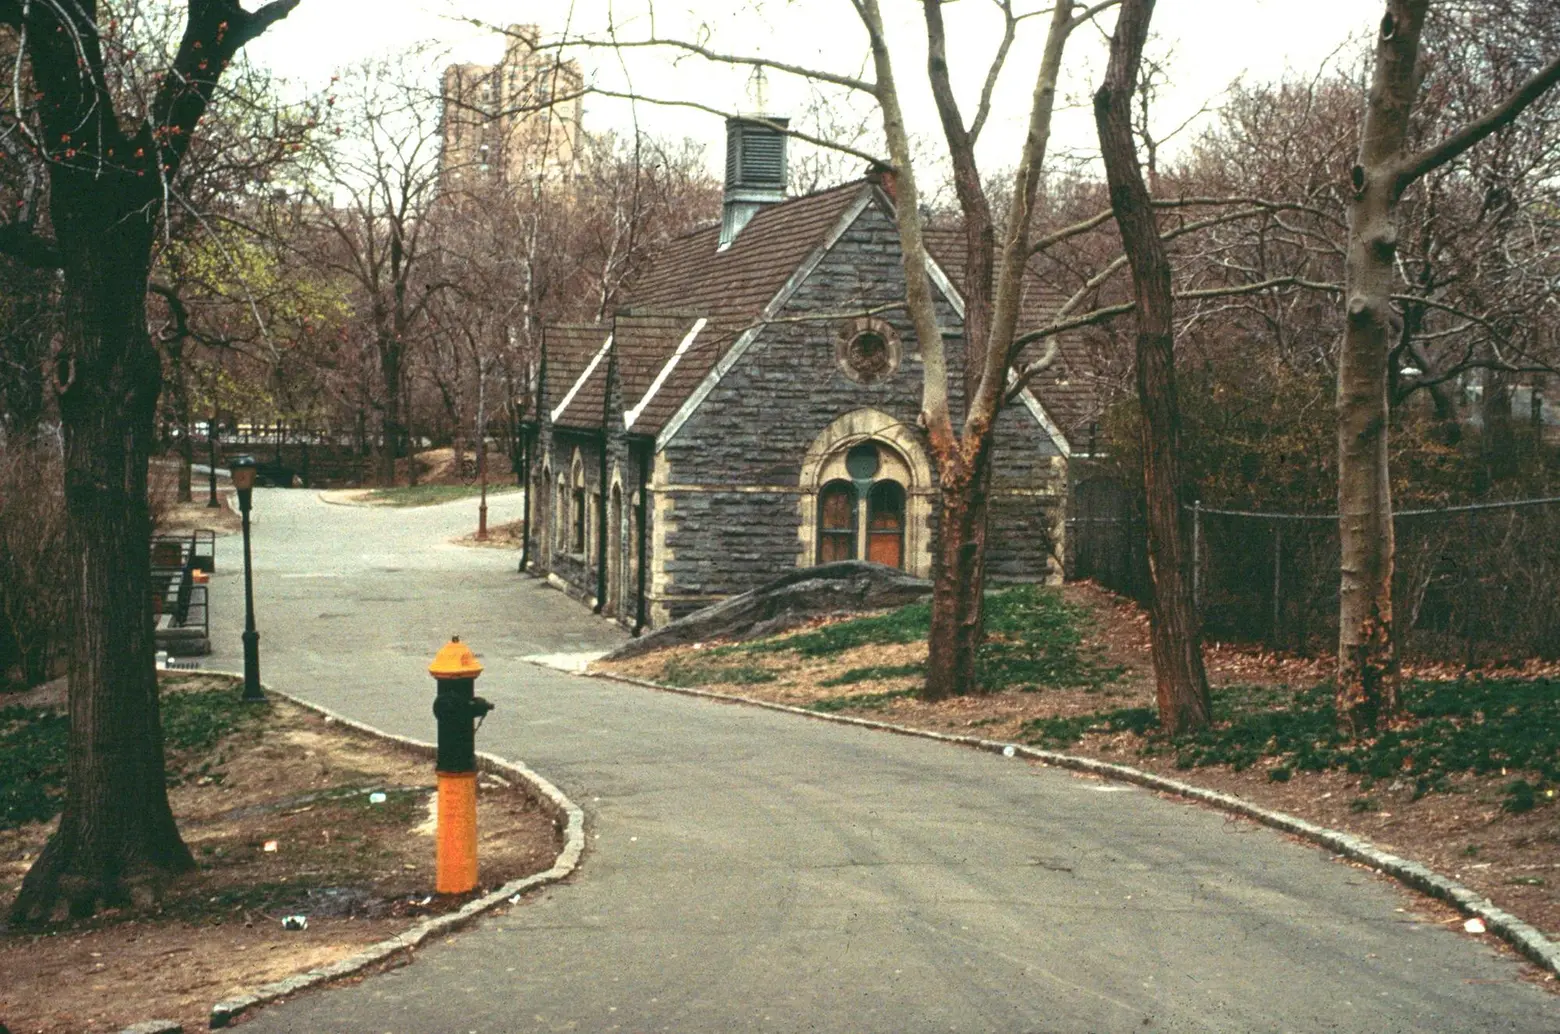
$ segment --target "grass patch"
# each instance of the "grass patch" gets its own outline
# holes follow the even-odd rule
[[[0,828],[14,828],[26,823],[44,821],[59,813],[64,789],[68,719],[63,713],[32,708],[8,707],[0,711]]]
[[[879,665],[848,669],[839,675],[819,682],[820,687],[834,687],[853,684],[861,682],[906,677],[919,677],[924,675],[925,663],[912,663],[901,665]]]
[[[925,641],[930,623],[930,601],[922,601],[882,614],[836,622],[802,633],[779,638],[762,639],[725,648],[737,653],[766,654],[792,652],[808,658],[831,656],[852,649],[869,645],[900,644]]]
[[[773,682],[779,677],[776,673],[760,665],[749,663],[721,663],[713,650],[706,654],[674,658],[665,665],[660,677],[666,684],[682,687],[697,687],[711,685],[749,685]]]
[[[1085,646],[1084,636],[1092,621],[1086,609],[1067,603],[1057,589],[1038,586],[1019,586],[986,595],[987,642],[981,646],[978,677],[985,688],[993,691],[1050,687],[1097,688],[1120,678],[1124,669],[1103,663],[1099,650]],[[793,653],[805,658],[828,657],[862,646],[924,642],[929,632],[931,605],[929,599],[887,613],[837,622],[798,634],[723,647],[709,652],[717,656]],[[924,665],[852,669],[824,685],[843,685],[872,678],[920,675]]]
[[[1024,742],[1048,749],[1061,750],[1073,745],[1085,735],[1091,733],[1111,733],[1130,732],[1141,736],[1158,728],[1158,716],[1152,708],[1137,707],[1117,709],[1100,713],[1063,717],[1036,718],[1024,723],[1019,733]]]
[[[835,713],[847,710],[871,710],[878,709],[895,699],[911,696],[914,691],[909,689],[875,693],[845,695],[817,700],[808,705],[811,710],[828,713]]]
[[[403,486],[373,489],[366,497],[367,501],[383,505],[399,507],[414,507],[434,505],[478,496],[482,493],[480,485],[468,485],[422,484],[413,486]],[[488,496],[504,494],[520,490],[517,486],[489,484]]]
[[[1104,663],[1100,650],[1084,646],[1084,636],[1093,623],[1087,609],[1067,602],[1057,589],[1035,586],[1021,586],[988,595],[986,610],[987,639],[979,653],[979,679],[989,689],[1039,689],[1050,687],[1097,689],[1119,679],[1126,669]]]
[[[58,814],[63,804],[69,723],[66,714],[50,709],[11,707],[0,709],[0,829],[14,828],[27,823],[48,821]],[[164,694],[160,701],[169,783],[174,784],[192,776],[207,776],[212,770],[212,762],[204,756],[221,740],[266,713],[266,706],[242,703],[236,686],[217,689]]]
[[[1560,682],[1471,679],[1452,682],[1411,682],[1402,686],[1404,709],[1409,721],[1374,738],[1350,742],[1338,729],[1332,686],[1325,684],[1297,691],[1236,687],[1214,694],[1215,727],[1169,739],[1153,737],[1159,726],[1153,710],[1134,707],[1063,719],[1038,719],[1025,724],[1026,741],[1054,748],[1069,746],[1088,733],[1128,731],[1151,737],[1142,750],[1148,754],[1171,753],[1181,769],[1225,764],[1239,771],[1263,761],[1274,771],[1345,771],[1363,776],[1367,786],[1383,779],[1410,781],[1416,796],[1450,790],[1449,777],[1465,773],[1488,776],[1511,768],[1539,774],[1543,783],[1514,782],[1507,787],[1507,810],[1520,812],[1552,798],[1543,788],[1560,782]]]

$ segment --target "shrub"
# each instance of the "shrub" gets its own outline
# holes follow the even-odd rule
[[[20,442],[14,439],[0,445],[0,570],[5,574],[0,580],[0,685],[9,671],[17,669],[25,686],[48,681],[68,622],[67,586],[70,566],[64,543],[64,506],[62,498],[58,444],[53,441]]]

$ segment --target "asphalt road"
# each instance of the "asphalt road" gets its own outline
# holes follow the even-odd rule
[[[460,633],[487,666],[477,690],[498,704],[479,734],[479,747],[531,764],[586,809],[589,848],[577,876],[420,953],[414,965],[261,1010],[244,1028],[264,1032],[399,1034],[638,1031],[911,1032],[1313,1031],[1396,1032],[1560,1031],[1560,1000],[1520,981],[1517,965],[1463,934],[1429,921],[1397,886],[1267,830],[1145,792],[958,748],[548,671],[522,658],[607,648],[623,634],[514,569],[515,554],[447,545],[475,522],[475,502],[409,511],[328,506],[302,490],[256,491],[255,582],[263,677],[270,684],[395,732],[431,739],[433,684],[424,669],[446,637]],[[213,667],[239,668],[242,590],[237,537],[219,543]],[[519,495],[495,501],[494,521],[515,517]]]

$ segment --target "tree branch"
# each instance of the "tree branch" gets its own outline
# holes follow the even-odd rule
[[[1325,218],[1325,213],[1312,207],[1298,203],[1243,196],[1218,197],[1197,196],[1178,198],[1154,198],[1150,203],[1155,208],[1208,207],[1240,204],[1250,206],[1248,210],[1195,222],[1173,229],[1167,236],[1215,225],[1219,222],[1279,211],[1299,211]],[[1038,254],[1063,241],[1090,231],[1113,218],[1113,211],[1106,209],[1086,219],[1056,231],[1036,241],[1031,247],[1031,254]]]
[[[1010,403],[1021,395],[1034,376],[1050,368],[1060,356],[1060,343],[1058,338],[1054,336],[1047,341],[1046,351],[1035,360],[1029,363],[1020,371],[1014,371],[1004,398],[1004,403]]]
[[[1560,54],[1492,110],[1439,143],[1423,150],[1409,158],[1400,165],[1394,177],[1394,196],[1399,196],[1416,180],[1430,171],[1451,161],[1482,140],[1513,122],[1519,114],[1560,81]]]
[[[627,41],[581,39],[565,40],[550,44],[540,44],[533,49],[539,50],[550,49],[561,50],[569,48],[603,48],[615,50],[646,48],[663,48],[679,50],[718,64],[744,65],[756,68],[770,69],[871,94],[876,90],[875,84],[868,81],[762,57],[721,53],[688,41],[653,37],[648,39]]]
[[[1002,12],[1004,19],[1004,30],[1003,37],[988,69],[982,88],[976,114],[969,130],[969,138],[972,143],[977,141],[989,115],[993,93],[1012,43],[1015,37],[1018,20],[1013,14],[1010,0],[994,0]]]
[[[1251,294],[1279,287],[1290,286],[1333,293],[1342,293],[1341,285],[1307,280],[1297,276],[1284,276],[1253,283],[1174,292],[1173,297],[1177,300],[1194,300]],[[1055,321],[1045,327],[1019,335],[1015,339],[1015,345],[1021,347],[1080,327],[1098,324],[1135,310],[1135,303],[1127,302],[1100,308],[1072,317]]]
[[[235,46],[235,51],[262,34],[274,24],[288,16],[298,4],[300,0],[272,0],[258,10],[247,15],[239,31],[242,37]]]
[[[1089,21],[1108,8],[1119,4],[1121,0],[1101,0],[1103,1],[1083,11],[1072,20],[1069,31],[1077,28]]]
[[[882,157],[834,141],[819,137],[760,118],[744,114],[743,118],[759,123],[793,138],[822,147],[860,158],[876,167],[892,167],[892,162]],[[738,117],[737,113],[698,102],[651,97],[636,92],[616,91],[594,86],[590,91],[596,95],[669,107],[689,108],[725,118]]]
[[[209,104],[223,70],[242,47],[292,11],[300,0],[272,0],[254,13],[246,12],[236,0],[190,0],[185,30],[173,62],[151,106],[150,124],[141,131],[156,145],[160,175],[171,178],[188,149],[193,133]]]

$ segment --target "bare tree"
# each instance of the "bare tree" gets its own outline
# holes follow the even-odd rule
[[[1141,416],[1140,433],[1142,472],[1147,514],[1148,554],[1153,590],[1150,612],[1151,645],[1161,723],[1171,733],[1206,726],[1211,721],[1211,705],[1188,566],[1181,502],[1180,414],[1176,387],[1171,266],[1139,166],[1131,118],[1138,71],[1154,7],[1154,0],[1121,0],[1105,78],[1094,99],[1094,110],[1115,218],[1131,269],[1136,308],[1136,375]]]
[[[1414,183],[1509,124],[1560,79],[1560,56],[1555,56],[1496,106],[1425,148],[1410,153],[1406,144],[1421,83],[1420,42],[1430,0],[1389,0],[1379,28],[1358,160],[1350,175],[1354,193],[1350,202],[1344,299],[1345,325],[1339,363],[1337,403],[1341,568],[1337,694],[1340,721],[1355,734],[1366,734],[1397,713],[1398,662],[1393,633],[1392,578],[1394,548],[1388,444],[1388,360],[1400,332],[1392,300],[1399,240],[1398,204]]]
[[[380,478],[384,484],[395,484],[397,456],[408,447],[406,397],[411,357],[429,300],[449,285],[447,280],[420,276],[439,242],[427,233],[432,212],[440,202],[440,141],[432,102],[406,67],[381,63],[361,66],[346,73],[334,86],[322,132],[315,135],[306,175],[296,191],[302,202],[291,209],[294,227],[273,227],[274,238],[294,248],[297,257],[314,264],[322,276],[349,282],[377,368],[377,390],[371,395],[380,413]]]
[[[294,9],[298,0],[275,0],[250,13],[233,0],[187,0],[180,42],[164,75],[143,94],[115,94],[99,26],[106,13],[92,0],[66,4],[0,0],[0,25],[15,34],[25,59],[7,96],[36,106],[3,112],[0,134],[20,138],[48,166],[51,238],[37,237],[30,226],[11,224],[0,230],[0,249],[27,262],[62,269],[60,350],[56,360],[57,399],[63,428],[67,551],[72,559],[69,688],[71,732],[66,798],[60,824],[24,880],[11,914],[18,922],[46,917],[63,898],[71,914],[88,915],[102,905],[123,903],[194,865],[175,825],[167,800],[152,641],[147,470],[162,369],[147,329],[146,290],[169,179],[176,175],[223,72],[242,46]]]

